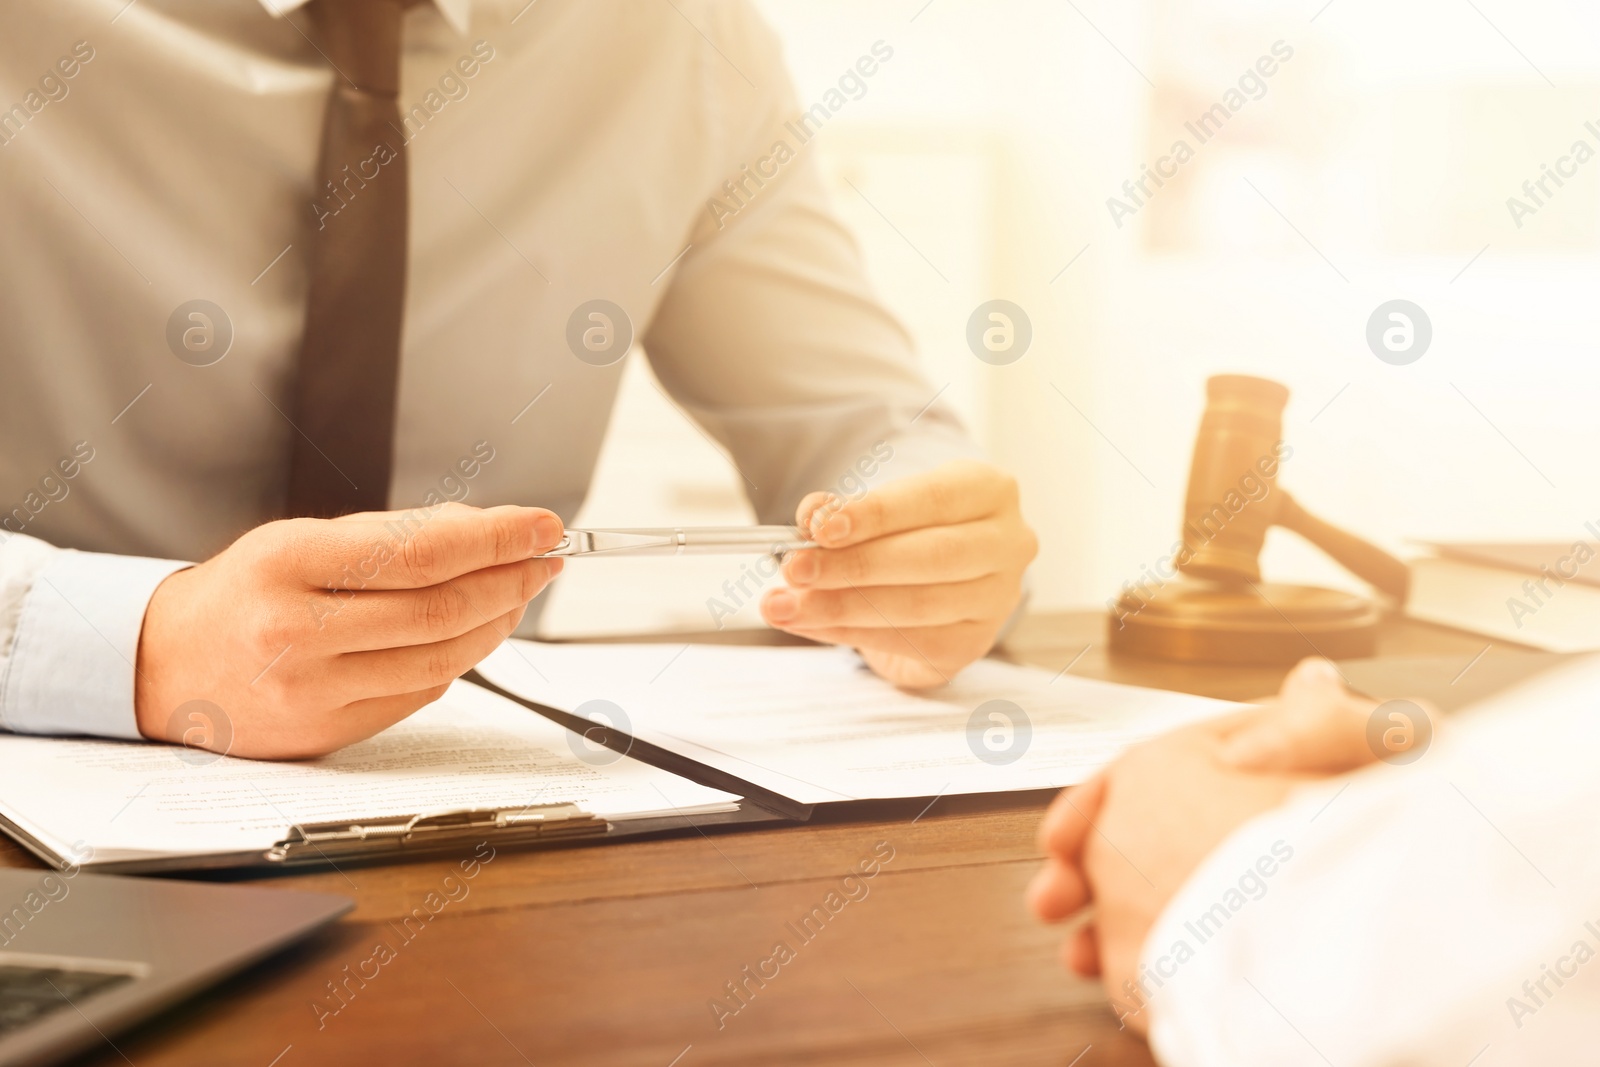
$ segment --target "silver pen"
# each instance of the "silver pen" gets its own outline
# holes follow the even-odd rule
[[[558,557],[598,555],[684,555],[689,554],[748,555],[765,554],[781,557],[791,551],[817,546],[796,526],[738,526],[727,527],[650,528],[638,529],[567,529],[562,541],[543,555]]]

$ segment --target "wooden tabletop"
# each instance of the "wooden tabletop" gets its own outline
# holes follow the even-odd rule
[[[84,1062],[97,1064],[301,1067],[314,1064],[474,1064],[660,1067],[767,1064],[973,1064],[1150,1065],[1144,1042],[1120,1031],[1098,984],[1072,978],[1057,962],[1060,932],[1037,925],[1023,908],[1023,890],[1040,861],[1033,838],[1045,797],[944,798],[922,815],[868,811],[821,816],[806,826],[721,831],[555,851],[499,852],[466,881],[455,859],[279,875],[263,882],[347,894],[358,902],[353,914],[312,940],[122,1036]],[[1274,691],[1283,672],[1107,659],[1100,614],[1031,617],[1006,643],[1011,657],[1053,670],[1242,700]],[[1379,658],[1427,666],[1442,679],[1483,659],[1484,640],[1402,620],[1388,622]],[[847,903],[800,938],[794,930],[833,890]],[[843,877],[875,854],[882,861],[874,879],[842,885]],[[8,843],[0,843],[0,865],[33,865],[33,859]],[[728,983],[742,984],[741,1002],[728,996]]]

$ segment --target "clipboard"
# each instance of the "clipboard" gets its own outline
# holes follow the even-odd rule
[[[585,756],[582,743],[566,724],[528,715],[523,703],[466,682],[436,706],[432,716],[407,720],[412,731],[350,763],[351,792],[312,793],[319,801],[281,806],[260,789],[258,773],[231,765],[209,780],[174,766],[167,746],[143,746],[95,739],[50,741],[0,734],[5,753],[0,776],[16,775],[0,804],[0,830],[58,872],[85,870],[121,874],[287,870],[318,866],[375,863],[468,852],[486,841],[504,849],[564,848],[669,834],[706,833],[717,827],[789,823],[807,813],[745,797],[743,791],[696,788],[676,773],[646,766],[643,760],[591,760],[598,775],[571,772]],[[143,822],[119,832],[100,833],[159,781],[157,807],[135,814]],[[275,769],[265,777],[290,793],[303,786],[284,786]],[[96,765],[112,769],[103,779],[94,779]]]
[[[79,863],[56,852],[1,813],[0,830],[54,870],[131,875],[231,871],[250,873],[332,866],[359,866],[390,861],[463,854],[485,840],[498,849],[544,849],[584,844],[598,844],[735,826],[794,823],[792,819],[747,803],[730,812],[664,815],[610,822],[573,805],[560,803],[516,809],[471,808],[424,814],[300,824],[289,827],[283,838],[265,851],[217,852]]]

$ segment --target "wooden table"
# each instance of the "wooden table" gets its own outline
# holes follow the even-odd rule
[[[413,920],[408,942],[397,926],[459,870],[452,859],[276,876],[271,883],[347,894],[359,902],[353,913],[326,933],[125,1035],[86,1061],[99,1064],[301,1067],[312,1064],[507,1064],[655,1067],[769,1064],[1073,1064],[1151,1064],[1144,1042],[1120,1031],[1098,984],[1076,980],[1057,965],[1060,931],[1038,926],[1024,909],[1022,891],[1039,864],[1033,837],[1045,798],[941,798],[925,813],[831,815],[805,826],[730,831],[543,852],[500,852],[425,925]],[[1283,672],[1107,660],[1100,614],[1029,618],[1007,644],[1019,661],[1082,675],[1247,700],[1275,690]],[[1383,634],[1380,657],[1420,657],[1441,678],[1476,663],[1483,639],[1393,619]],[[894,850],[864,897],[851,901],[806,943],[788,930],[876,848]],[[719,1020],[709,1004],[772,953],[779,939],[794,947],[793,956],[761,987],[751,979],[743,1008]],[[3,842],[0,865],[33,865],[32,858]],[[395,947],[386,962],[368,964],[380,939]]]

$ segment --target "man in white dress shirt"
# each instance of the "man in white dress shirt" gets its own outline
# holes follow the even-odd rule
[[[1011,479],[984,464],[916,364],[907,335],[870,295],[856,248],[830,209],[811,154],[787,124],[801,116],[771,33],[741,0],[558,4],[476,0],[23,0],[0,11],[0,362],[0,727],[16,731],[177,740],[195,700],[223,709],[234,754],[273,758],[320,754],[374,733],[432,699],[516,627],[561,563],[532,557],[556,544],[588,486],[630,340],[637,339],[669,394],[733,456],[761,521],[802,523],[826,547],[791,556],[761,607],[771,625],[859,649],[873,669],[901,685],[934,686],[986,651],[1019,601],[1022,571],[1036,551]],[[364,403],[387,422],[365,451],[333,439]],[[297,506],[303,469],[367,504]],[[363,121],[394,132],[341,167],[332,152]],[[345,350],[389,344],[388,365],[338,365]],[[864,49],[858,80],[893,58],[884,45]],[[856,500],[828,496],[842,479],[874,486]],[[325,370],[347,393],[321,393]]]

